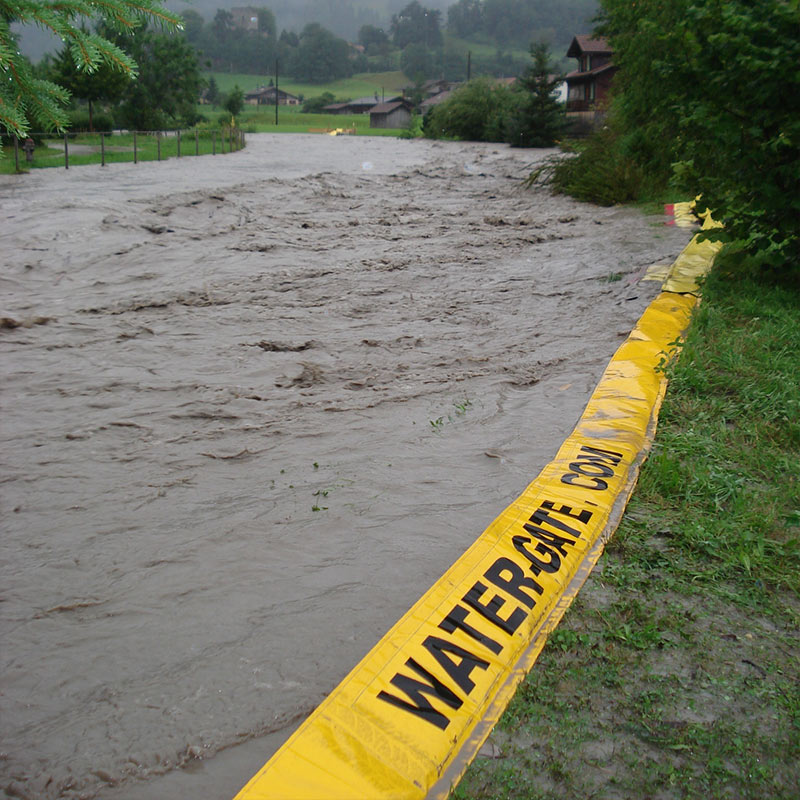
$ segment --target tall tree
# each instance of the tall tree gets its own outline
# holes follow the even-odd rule
[[[290,67],[291,74],[296,78],[314,83],[321,83],[350,75],[352,71],[349,56],[349,47],[347,43],[322,26],[317,23],[310,23],[302,30]]]
[[[0,83],[0,125],[6,132],[21,137],[26,136],[32,121],[46,130],[63,129],[68,119],[63,107],[70,94],[51,81],[36,77],[27,60],[20,54],[10,28],[11,23],[28,23],[53,32],[69,47],[73,61],[80,70],[92,72],[104,63],[133,77],[137,74],[137,63],[121,48],[100,34],[81,27],[89,20],[99,19],[117,31],[132,31],[145,22],[151,21],[173,29],[180,27],[180,18],[163,9],[155,0],[3,0],[0,10],[0,71],[5,77]]]
[[[122,97],[132,79],[128,74],[105,63],[100,64],[94,71],[81,70],[76,65],[69,48],[65,47],[56,54],[50,66],[50,74],[53,81],[68,91],[71,95],[87,102],[89,110],[89,130],[93,132],[93,111],[94,103],[100,101],[115,103]]]
[[[440,27],[441,12],[423,7],[417,0],[413,0],[405,8],[392,18],[391,27],[393,42],[398,48],[403,49],[410,44],[420,44],[428,48],[441,46],[443,39]]]
[[[519,80],[520,89],[525,93],[525,99],[516,113],[509,121],[506,134],[506,141],[513,146],[524,147],[551,147],[565,128],[565,111],[556,98],[556,89],[563,79],[562,75],[556,73],[550,62],[549,48],[544,42],[531,46],[532,64]]]
[[[120,107],[121,118],[126,127],[138,130],[157,130],[171,125],[192,124],[196,116],[195,106],[202,84],[196,52],[181,34],[167,34],[146,30],[138,33],[129,40],[127,46],[140,65],[138,78],[130,83]]]

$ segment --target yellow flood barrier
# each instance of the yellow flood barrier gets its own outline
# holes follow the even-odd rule
[[[608,538],[617,526],[653,437],[667,379],[657,368],[687,325],[697,297],[663,291],[650,305],[631,334],[614,355],[574,431],[542,472],[488,528],[439,581],[403,616],[236,796],[235,800],[411,800],[446,797],[474,757],[598,559]],[[702,272],[711,265],[691,261],[691,269]]]

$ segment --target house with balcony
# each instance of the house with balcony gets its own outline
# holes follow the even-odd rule
[[[566,114],[594,117],[596,111],[603,108],[617,67],[612,62],[613,52],[606,38],[587,35],[577,35],[573,39],[566,56],[578,60],[578,70],[566,74],[567,92]]]

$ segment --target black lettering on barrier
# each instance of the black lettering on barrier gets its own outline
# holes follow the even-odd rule
[[[529,517],[530,521],[539,524],[549,524],[550,526],[569,534],[574,537],[580,537],[580,532],[571,526],[562,521],[557,519],[550,515],[546,509],[540,507]]]
[[[618,465],[623,457],[620,453],[587,446],[582,446],[575,461],[570,463],[570,471],[560,477],[562,483],[592,490],[604,490],[608,488],[608,483],[602,478],[614,476],[613,467]],[[591,466],[600,471],[586,471]]]
[[[459,646],[439,637],[429,635],[422,644],[432,655],[465,694],[469,694],[475,685],[471,678],[471,673],[474,669],[479,668],[484,670],[489,666],[489,662],[476,656],[472,653]],[[457,662],[449,653],[461,660]]]
[[[431,705],[424,695],[435,697],[441,700],[452,709],[458,709],[464,703],[454,692],[421,666],[413,658],[408,658],[405,664],[413,670],[425,680],[420,681],[397,672],[390,682],[403,692],[411,702],[402,699],[383,691],[379,691],[378,698],[388,703],[405,710],[413,714],[443,730],[449,725],[449,718]]]
[[[557,553],[542,543],[537,544],[535,550],[542,555],[549,556],[550,560],[546,562],[541,560],[526,548],[526,544],[532,543],[531,539],[524,536],[518,535],[513,537],[512,542],[516,550],[530,562],[530,571],[538,576],[542,572],[553,574],[558,571],[561,565],[561,558]]]
[[[593,490],[604,490],[608,488],[607,482],[599,478],[589,478],[587,483],[581,476],[571,473],[567,473],[561,476],[561,482],[568,485],[579,486],[577,487]]]
[[[574,546],[575,542],[573,539],[567,538],[554,533],[549,532],[528,523],[522,525],[526,531],[539,541],[544,543],[550,547],[556,549],[562,555],[566,557],[567,553],[564,547],[566,545]]]
[[[550,501],[543,501],[541,504],[541,509],[546,509],[554,513],[575,519],[584,524],[588,523],[594,513],[586,509],[582,509],[576,514],[572,513],[574,508],[563,504],[556,509],[554,502]],[[548,516],[549,520],[553,518]]]
[[[584,460],[602,460],[615,466],[619,464],[623,457],[619,452],[604,450],[599,448],[588,446],[582,446],[578,457]]]
[[[513,561],[502,556],[483,574],[489,581],[523,603],[531,609],[535,606],[536,600],[523,590],[523,587],[532,590],[541,596],[544,588],[531,578],[525,577],[523,570]],[[509,574],[508,578],[503,577],[504,574]]]
[[[462,601],[509,635],[513,634],[520,626],[528,614],[524,609],[518,607],[505,619],[499,616],[498,611],[507,602],[497,594],[487,604],[481,603],[481,597],[488,591],[488,587],[481,582],[477,582],[462,599]]]
[[[614,475],[614,470],[610,467],[599,463],[578,461],[570,463],[569,467],[571,471],[588,477],[610,477]]]
[[[439,624],[439,628],[449,633],[454,633],[456,629],[459,629],[494,653],[498,654],[502,651],[502,646],[498,642],[484,634],[467,623],[466,618],[470,612],[458,604],[450,612]]]

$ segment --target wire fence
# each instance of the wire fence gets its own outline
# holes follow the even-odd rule
[[[216,129],[201,129],[158,131],[109,131],[90,133],[69,133],[61,135],[33,132],[24,140],[13,138],[15,172],[21,172],[22,168],[65,167],[98,163],[102,166],[112,163],[150,161],[161,161],[165,159],[231,153],[244,148],[246,144],[244,130],[232,127]]]

